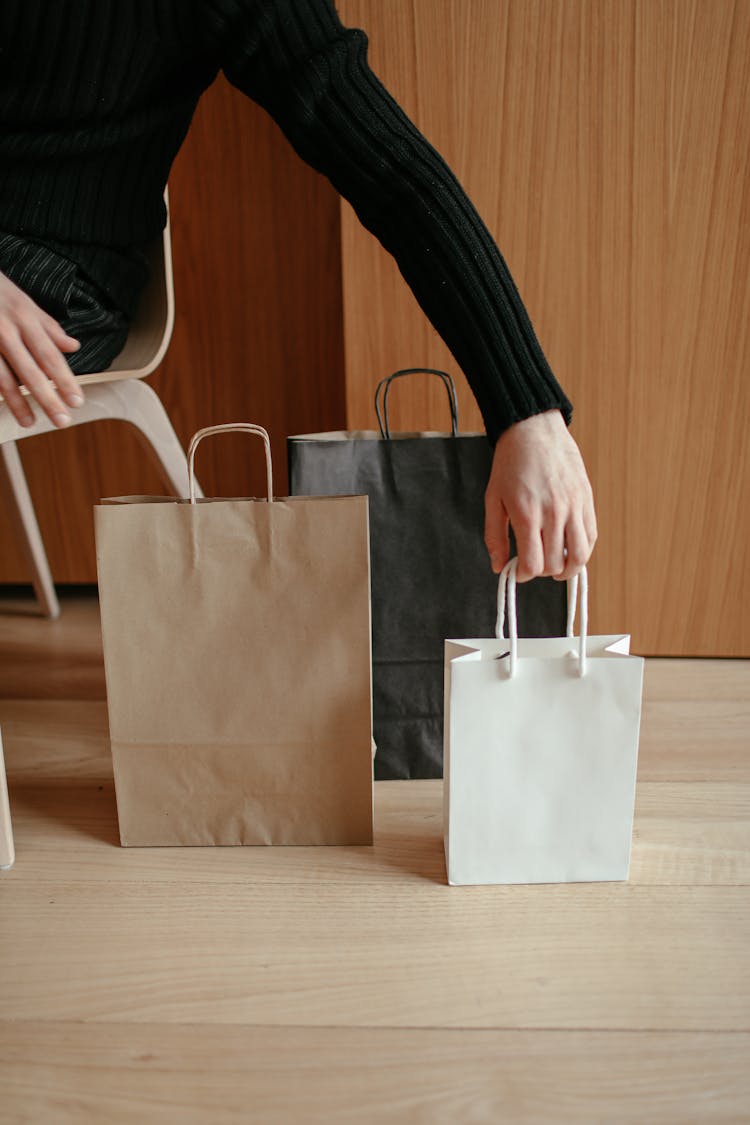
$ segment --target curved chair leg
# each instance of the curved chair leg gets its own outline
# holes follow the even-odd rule
[[[125,378],[86,385],[84,405],[72,412],[71,425],[75,426],[105,419],[121,420],[131,423],[145,440],[149,451],[154,454],[176,494],[181,497],[188,497],[187,459],[163,405],[155,391],[139,378]],[[41,411],[37,411],[34,423],[28,428],[20,427],[8,410],[3,410],[0,402],[0,445],[55,430],[54,425]],[[202,496],[202,492],[198,486],[195,494]]]
[[[19,453],[15,442],[10,441],[0,445],[0,463],[5,471],[12,512],[17,524],[20,538],[27,556],[32,575],[32,582],[42,614],[52,618],[59,617],[60,609],[42,538]]]
[[[132,424],[150,452],[154,455],[175,493],[184,499],[189,494],[186,456],[163,404],[154,390],[140,379],[129,378],[87,385],[84,405],[72,413],[72,425],[79,425],[105,419],[123,420]],[[11,505],[31,568],[33,584],[42,613],[53,618],[59,616],[60,609],[33,505],[16,445],[17,440],[54,430],[54,424],[38,410],[33,426],[22,428],[0,401],[0,486],[6,476]],[[196,496],[204,496],[196,481]]]
[[[13,866],[15,855],[6,778],[2,746],[2,739],[0,735],[0,870],[6,870]]]
[[[131,423],[145,440],[150,450],[156,457],[176,494],[181,497],[187,497],[189,493],[186,455],[172,425],[164,405],[154,390],[140,379],[127,379],[91,385],[86,388],[86,404],[81,410],[99,417],[115,418]],[[201,489],[196,484],[196,495],[203,496]],[[81,421],[94,420],[90,417],[80,417]]]

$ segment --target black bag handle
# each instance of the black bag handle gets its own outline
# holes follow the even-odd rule
[[[375,409],[382,439],[387,439],[391,438],[387,410],[387,399],[392,381],[399,377],[416,373],[425,373],[434,375],[440,378],[445,386],[449,401],[451,416],[451,432],[453,437],[458,436],[458,410],[455,384],[450,374],[440,370],[424,368],[411,368],[399,370],[384,378],[378,383],[375,394]],[[382,410],[380,401],[381,389],[383,393]]]

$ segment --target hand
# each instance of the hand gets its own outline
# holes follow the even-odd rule
[[[56,320],[37,306],[35,302],[4,275],[0,272],[0,393],[17,421],[23,426],[32,425],[34,417],[28,398],[21,393],[19,385],[25,386],[57,427],[67,426],[72,421],[66,404],[71,407],[80,406],[84,400],[77,382],[62,354],[75,351],[80,347],[79,342],[66,334]]]
[[[496,445],[490,478],[485,495],[485,540],[494,572],[498,574],[509,559],[508,522],[512,524],[518,548],[517,580],[522,582],[538,576],[552,576],[561,581],[578,573],[590,558],[597,536],[597,530],[592,491],[580,452],[559,410],[552,410],[514,424],[500,436]]]

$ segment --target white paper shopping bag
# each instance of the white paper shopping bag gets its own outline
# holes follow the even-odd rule
[[[587,636],[587,575],[581,573],[581,637],[572,637],[578,586],[577,578],[569,584],[568,637],[544,639],[518,639],[515,610],[517,559],[512,559],[499,578],[497,639],[446,640],[445,659],[444,831],[448,880],[450,884],[530,883],[626,880],[629,870],[644,660],[629,654],[629,635]],[[509,639],[503,637],[507,584]]]

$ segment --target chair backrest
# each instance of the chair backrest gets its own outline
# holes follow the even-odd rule
[[[77,376],[79,383],[97,383],[128,378],[144,378],[161,363],[171,338],[174,322],[174,292],[169,217],[162,235],[147,250],[151,269],[150,278],[140,298],[124,348],[105,371]],[[168,194],[164,194],[168,207]]]

